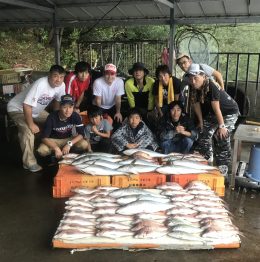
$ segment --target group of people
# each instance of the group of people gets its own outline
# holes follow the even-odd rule
[[[167,65],[160,65],[156,68],[155,79],[149,76],[149,71],[142,62],[134,63],[129,72],[130,78],[124,82],[117,74],[117,67],[112,64],[106,64],[104,68],[104,75],[92,81],[91,76],[91,66],[85,62],[77,62],[74,71],[66,75],[64,68],[58,65],[54,65],[50,68],[49,75],[34,82],[30,88],[26,89],[14,97],[8,104],[7,108],[9,115],[17,125],[20,144],[23,154],[23,167],[37,173],[42,168],[37,162],[34,152],[34,136],[41,131],[41,143],[37,150],[40,156],[45,156],[53,154],[58,159],[67,154],[73,149],[79,152],[101,151],[121,153],[124,149],[137,148],[143,148],[160,151],[167,154],[173,152],[188,153],[192,150],[199,152],[209,160],[214,153],[216,162],[223,174],[227,174],[227,169],[231,158],[230,135],[239,114],[238,105],[224,90],[223,78],[218,71],[205,64],[194,64],[188,54],[179,54],[176,61],[179,66],[185,73],[182,80],[172,75]],[[84,127],[79,113],[87,102],[91,101],[87,113],[89,121]],[[129,106],[127,115],[123,116],[121,110],[121,99],[124,94],[127,98]],[[188,86],[188,100],[183,92],[184,86]],[[188,115],[187,102],[191,105],[192,114]],[[51,105],[53,110],[48,113],[45,109]]]

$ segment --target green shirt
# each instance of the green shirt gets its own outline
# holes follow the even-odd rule
[[[133,77],[127,80],[125,84],[125,90],[130,108],[136,107],[143,108],[144,108],[148,110],[152,110],[154,107],[154,97],[152,93],[154,79],[148,76],[146,76],[144,80],[144,87],[141,89],[138,87],[136,82]]]

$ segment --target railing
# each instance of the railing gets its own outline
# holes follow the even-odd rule
[[[222,73],[225,83],[225,88],[235,99],[238,102],[240,109],[242,115],[246,115],[252,118],[259,118],[260,112],[259,76],[260,64],[260,53],[247,53],[225,52],[218,53],[210,53],[212,63],[210,65],[218,70]],[[157,65],[162,63],[162,53],[164,48],[168,46],[168,41],[156,41],[146,40],[144,41],[126,41],[116,42],[112,41],[98,42],[86,42],[79,46],[79,59],[83,59],[89,62],[93,68],[99,67],[111,62],[117,65],[122,75],[127,75],[134,62],[138,61],[143,62],[150,71],[150,75],[154,76]],[[177,67],[177,75],[178,77],[182,74]]]

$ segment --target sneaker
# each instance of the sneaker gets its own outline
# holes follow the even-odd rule
[[[219,170],[223,176],[227,176],[228,172],[228,166],[226,165],[222,165],[218,166],[218,168]]]
[[[36,163],[36,164],[29,166],[29,167],[25,165],[23,165],[23,168],[28,170],[32,172],[37,172],[42,170],[42,167]]]

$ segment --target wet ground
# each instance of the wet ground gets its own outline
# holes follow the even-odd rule
[[[35,174],[31,173],[23,169],[21,164],[19,146],[13,141],[7,143],[3,137],[3,133],[1,134],[0,177],[0,223],[1,227],[0,234],[0,262],[28,262],[35,261],[39,262],[46,261],[50,262],[99,261],[118,261],[122,262],[135,261],[149,262],[186,261],[259,261],[260,251],[260,191],[243,187],[237,187],[233,192],[227,188],[225,198],[230,210],[234,216],[234,224],[238,226],[243,235],[240,249],[227,249],[184,251],[162,251],[150,250],[133,252],[118,250],[96,250],[81,252],[77,252],[72,255],[68,249],[53,249],[51,243],[53,235],[58,225],[64,211],[64,205],[65,199],[52,199],[52,182],[57,170],[55,166],[46,168],[43,173]],[[248,158],[248,144],[242,154],[244,158]]]

